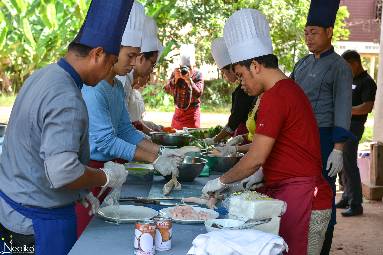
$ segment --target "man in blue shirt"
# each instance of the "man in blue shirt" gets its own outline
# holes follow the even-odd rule
[[[122,83],[116,77],[117,75],[124,76],[134,67],[136,59],[140,53],[140,49],[142,40],[143,27],[145,18],[144,7],[139,3],[135,1],[123,36],[118,62],[111,69],[106,78],[94,87],[88,86],[84,86],[82,90],[83,97],[87,107],[89,116],[89,131],[90,153],[91,151],[89,166],[94,167],[103,167],[104,163],[111,160],[122,163],[134,160],[153,163],[155,168],[163,175],[169,175],[178,171],[178,166],[182,160],[178,151],[163,150],[159,145],[153,143],[145,137],[143,133],[135,129],[132,124],[124,102],[124,91]],[[78,223],[78,235],[80,235],[92,218],[79,203],[76,208]],[[94,196],[99,197],[101,188],[96,188],[92,190]],[[106,191],[100,198],[100,203],[102,203],[107,193]]]

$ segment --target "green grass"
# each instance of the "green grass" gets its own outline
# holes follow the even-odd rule
[[[368,115],[368,117],[367,121],[365,125],[365,129],[362,137],[360,143],[371,142],[372,142],[373,138],[373,125],[371,125],[369,124],[373,123],[374,117],[374,111]],[[367,125],[368,123],[369,125]]]
[[[12,106],[16,98],[16,95],[0,95],[0,107],[8,107]]]
[[[373,136],[373,127],[369,126],[367,126],[366,125],[365,130],[361,139],[360,143],[368,142],[372,142]]]

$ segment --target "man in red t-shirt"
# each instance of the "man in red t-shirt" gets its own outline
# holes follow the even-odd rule
[[[263,15],[256,10],[244,9],[233,14],[225,24],[224,37],[230,53],[233,67],[245,90],[249,95],[256,96],[263,94],[258,110],[256,122],[256,130],[253,141],[247,153],[235,166],[222,176],[207,183],[201,192],[205,194],[221,191],[230,184],[241,180],[253,174],[262,166],[264,175],[265,186],[262,188],[262,192],[287,203],[287,212],[281,217],[280,234],[289,246],[289,254],[316,254],[320,251],[331,213],[332,193],[330,187],[321,175],[321,157],[319,137],[319,133],[316,122],[310,103],[301,88],[278,68],[278,58],[273,55],[268,25]]]

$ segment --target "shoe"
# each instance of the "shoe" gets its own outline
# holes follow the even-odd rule
[[[345,217],[349,217],[361,215],[363,214],[363,207],[361,206],[357,206],[359,207],[351,207],[346,210],[345,211],[340,214]]]
[[[349,207],[349,205],[347,201],[342,199],[338,202],[337,202],[335,206],[337,207],[335,208],[341,209],[345,209]]]

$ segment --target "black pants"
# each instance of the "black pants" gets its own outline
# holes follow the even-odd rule
[[[343,152],[344,166],[343,172],[342,174],[344,190],[342,197],[342,199],[348,202],[351,207],[359,207],[362,203],[362,191],[360,174],[359,169],[357,164],[358,150],[358,146],[359,142],[362,137],[364,130],[364,122],[360,121],[352,121],[350,127],[350,131],[357,137],[357,141],[350,139],[346,141]]]
[[[4,238],[3,242],[4,242],[9,249],[13,249],[14,254],[27,255],[35,254],[34,251],[35,240],[33,235],[27,235],[19,234],[9,230],[6,228],[0,223],[0,232],[1,238]],[[3,244],[1,243],[2,247],[0,247],[0,249],[3,249]]]

